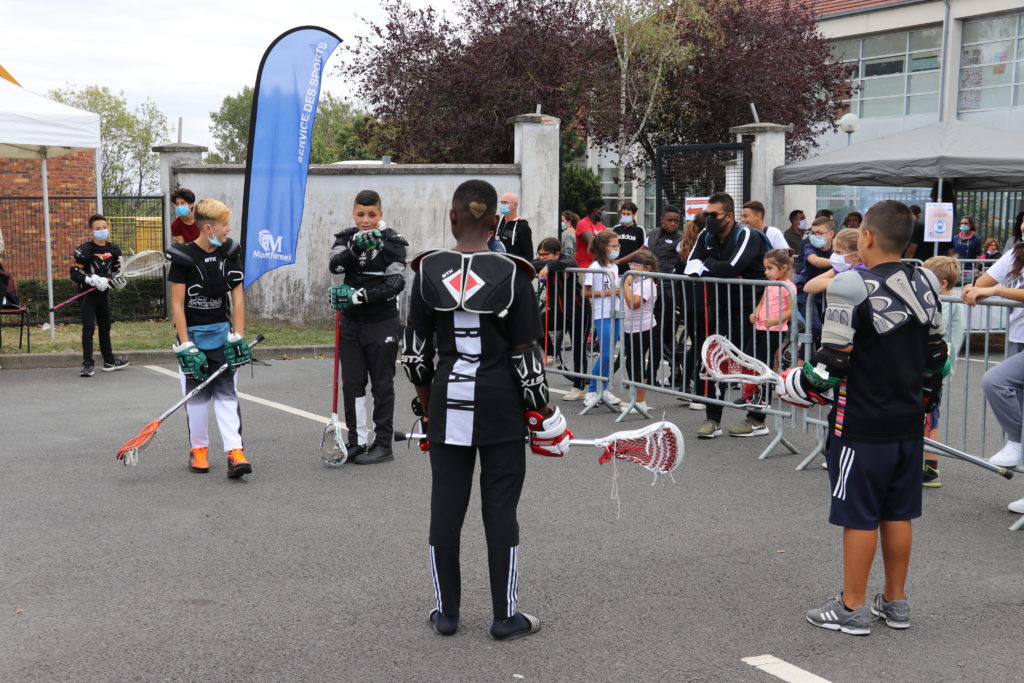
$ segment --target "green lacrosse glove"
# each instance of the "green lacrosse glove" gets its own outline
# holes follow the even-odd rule
[[[331,306],[336,310],[343,311],[351,309],[354,306],[365,302],[365,290],[354,288],[347,284],[339,284],[331,287],[329,291],[330,295]]]
[[[208,361],[206,355],[190,341],[186,341],[172,346],[181,369],[185,376],[200,381],[205,381],[207,378]]]
[[[246,364],[252,361],[252,353],[248,343],[241,335],[232,332],[228,336],[224,348],[225,358],[225,362],[233,368]]]
[[[361,230],[357,232],[352,241],[353,246],[360,252],[373,250],[382,248],[384,243],[382,233],[378,228],[371,230]]]

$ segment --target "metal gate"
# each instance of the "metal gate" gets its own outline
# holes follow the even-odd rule
[[[733,197],[737,211],[743,203],[750,200],[751,174],[751,142],[703,144],[660,146],[656,148],[656,212],[659,217],[664,206],[671,203],[682,208],[687,197],[705,197],[717,192],[726,192]]]

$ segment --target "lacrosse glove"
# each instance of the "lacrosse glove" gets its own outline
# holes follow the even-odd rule
[[[792,367],[782,372],[781,376],[776,386],[776,391],[780,399],[795,406],[807,408],[816,405],[825,405],[830,399],[827,394],[821,393],[807,381],[803,367]]]
[[[330,287],[330,300],[332,308],[340,311],[344,311],[365,302],[365,290],[354,288],[347,284],[339,284]]]
[[[382,233],[378,228],[371,230],[361,230],[352,238],[353,251],[360,253],[382,248],[384,243]]]
[[[224,348],[225,362],[233,368],[246,364],[252,361],[252,352],[246,340],[240,335],[233,332],[228,335]]]
[[[116,275],[109,279],[110,286],[114,289],[119,290],[123,289],[127,284],[126,278],[121,275]]]
[[[546,418],[540,413],[535,411],[526,411],[525,416],[529,431],[530,447],[532,452],[539,455],[554,457],[561,457],[569,451],[570,445],[569,441],[574,436],[568,428],[567,423],[557,406],[551,415]]]
[[[172,346],[172,350],[174,350],[179,366],[186,377],[201,381],[205,381],[208,377],[207,373],[208,363],[206,355],[191,341],[186,341]]]
[[[107,290],[110,286],[110,281],[106,278],[101,277],[97,275],[86,275],[85,280],[85,284],[96,288],[98,291],[103,292]]]

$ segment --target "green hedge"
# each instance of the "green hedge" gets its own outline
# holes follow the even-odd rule
[[[145,319],[155,319],[167,317],[165,297],[165,282],[161,276],[131,278],[124,289],[110,292],[112,313],[115,320]],[[48,320],[48,309],[47,286],[45,279],[24,279],[17,282],[20,304],[29,308],[31,321],[36,325]],[[54,279],[54,305],[62,302],[78,293],[78,286],[67,278]],[[66,322],[77,320],[80,316],[79,300],[63,307],[56,312],[56,322]]]

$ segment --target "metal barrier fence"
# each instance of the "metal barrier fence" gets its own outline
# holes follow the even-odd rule
[[[959,296],[940,296],[941,302],[949,306],[946,324],[963,329],[963,338],[959,348],[950,348],[950,354],[954,359],[954,369],[945,382],[936,425],[930,428],[929,438],[980,458],[986,458],[998,450],[1007,438],[993,414],[981,384],[984,373],[1017,351],[1005,337],[1009,317],[1013,310],[1024,308],[1024,304],[997,298],[983,300],[973,307],[963,304]],[[802,423],[818,429],[817,443],[807,456],[795,469],[806,469],[827,447],[829,423],[827,417],[831,405],[806,410]],[[806,329],[800,336],[804,358],[809,358],[815,349],[814,334]],[[804,312],[805,320],[813,320],[816,295],[808,295]],[[1024,515],[1009,529],[1014,530],[1024,528]],[[1024,427],[1017,436],[1018,442],[1024,441]],[[927,446],[925,452],[942,454]]]
[[[15,278],[22,305],[27,306],[32,324],[40,324],[48,319],[47,270],[43,221],[43,201],[41,197],[0,197],[0,229],[5,237],[6,247],[2,262],[7,273]],[[97,210],[94,197],[50,197],[50,203],[54,304],[63,301],[77,293],[77,286],[71,282],[68,275],[74,249],[91,237],[86,220]],[[162,251],[164,244],[163,214],[163,196],[121,197],[104,197],[104,211],[110,230],[110,240],[119,245],[126,255],[148,250]],[[130,280],[127,287],[111,295],[112,312],[115,320],[163,318],[168,316],[163,277],[141,277]],[[79,317],[79,306],[72,304],[58,311],[57,322],[74,322]]]

